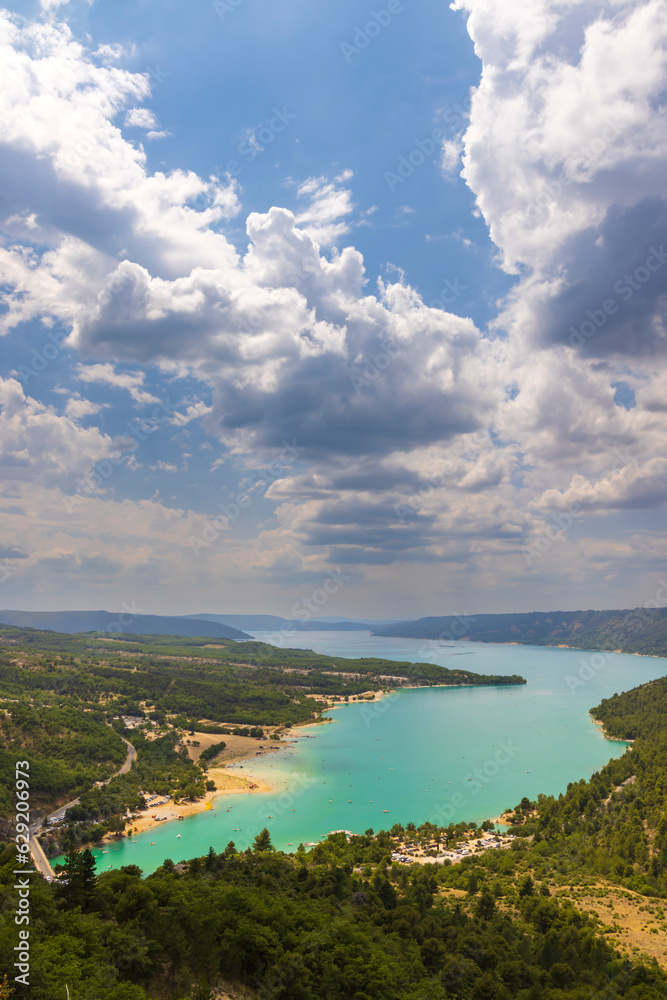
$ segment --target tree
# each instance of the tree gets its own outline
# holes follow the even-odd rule
[[[496,907],[494,896],[489,888],[486,885],[482,890],[476,909],[476,913],[479,918],[485,921],[490,920],[494,915]]]
[[[534,883],[530,875],[526,875],[520,886],[519,894],[520,898],[523,898],[531,896],[534,894]]]
[[[258,853],[270,851],[274,850],[271,839],[269,830],[266,827],[255,836],[253,846],[253,852]]]
[[[96,877],[95,873],[96,861],[89,848],[82,851],[77,848],[72,847],[66,856],[64,865],[59,866],[64,876],[61,880],[58,889],[68,908],[80,907],[84,911],[95,894],[96,884]]]

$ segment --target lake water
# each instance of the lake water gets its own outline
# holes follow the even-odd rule
[[[465,668],[481,674],[522,674],[529,683],[515,687],[417,689],[400,691],[374,704],[350,704],[328,713],[332,721],[305,729],[295,748],[245,762],[238,773],[259,775],[273,787],[272,793],[220,796],[211,810],[160,827],[131,839],[96,850],[99,871],[136,863],[148,874],[169,857],[175,861],[205,854],[211,845],[220,852],[232,839],[240,850],[250,846],[256,833],[266,825],[277,849],[295,850],[299,843],[316,842],[338,828],[360,833],[411,821],[447,823],[497,817],[506,807],[515,806],[524,795],[560,794],[570,782],[587,777],[627,749],[624,743],[606,740],[592,722],[588,710],[610,695],[667,674],[667,663],[659,658],[536,647],[457,642],[449,645],[422,640],[374,637],[365,632],[325,632],[295,633],[286,639],[278,633],[254,633],[259,640],[344,657],[376,656],[398,661],[434,662],[457,669],[465,656]]]

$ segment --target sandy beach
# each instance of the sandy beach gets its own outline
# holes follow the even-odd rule
[[[279,742],[271,740],[268,730],[265,738],[258,740],[254,738],[229,735],[225,736],[197,733],[189,738],[191,743],[185,745],[191,759],[197,761],[204,750],[216,743],[225,742],[226,747],[209,768],[205,779],[215,782],[216,788],[195,802],[175,802],[171,800],[163,805],[149,806],[147,810],[128,823],[125,835],[130,837],[152,829],[167,821],[177,820],[179,816],[188,816],[209,809],[216,809],[216,800],[230,794],[259,794],[272,792],[272,786],[249,773],[242,776],[235,771],[228,770],[227,765],[255,758],[261,746],[261,755],[275,754],[293,745],[296,732],[285,733]],[[104,838],[105,842],[116,839],[113,834]],[[200,746],[193,746],[192,741],[197,742]]]

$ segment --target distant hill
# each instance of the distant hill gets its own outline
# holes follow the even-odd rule
[[[391,621],[371,621],[355,620],[336,617],[327,617],[319,619],[304,620],[290,620],[272,615],[224,615],[198,614],[186,616],[188,619],[216,622],[252,632],[259,631],[276,631],[286,626],[295,631],[357,631],[366,630],[371,631],[386,624],[391,624]]]
[[[139,615],[101,611],[32,612],[12,610],[0,610],[0,624],[46,630],[64,633],[72,633],[96,631],[108,631],[114,633],[153,635],[178,635],[186,637],[206,637],[232,639],[237,641],[248,640],[251,636],[236,628],[221,623],[174,616]]]
[[[482,642],[509,643],[556,646],[564,645],[576,648],[617,650],[648,655],[667,656],[667,608],[651,609],[638,608],[631,610],[548,612],[537,612],[513,614],[481,614],[469,616],[428,617],[384,627],[376,630],[374,635],[386,637],[402,637],[451,641],[464,640]]]
[[[253,631],[260,630],[264,631],[280,629],[285,620],[279,616],[258,614],[258,615],[245,614],[227,615],[205,614],[183,616],[190,620],[196,620],[216,623],[237,629]]]

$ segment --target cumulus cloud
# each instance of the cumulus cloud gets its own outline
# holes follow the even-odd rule
[[[463,175],[476,195],[478,206],[501,253],[505,269],[523,274],[499,323],[533,344],[563,342],[592,356],[664,351],[665,321],[664,279],[637,281],[631,297],[621,290],[625,276],[633,277],[654,249],[659,251],[667,239],[667,115],[663,99],[667,60],[667,13],[661,0],[584,2],[564,8],[554,0],[538,0],[529,7],[518,0],[460,0],[455,7],[469,12],[468,27],[484,65],[481,82],[472,99],[470,124],[465,134]],[[598,319],[598,329],[574,336],[606,300],[616,312]]]
[[[369,283],[361,253],[343,242],[360,218],[351,193],[352,173],[311,177],[296,185],[297,212],[276,206],[246,218],[247,247],[238,251],[225,229],[241,210],[237,186],[183,170],[150,173],[145,153],[123,137],[121,125],[157,134],[147,76],[119,69],[123,52],[107,45],[90,54],[62,24],[33,25],[2,13],[0,210],[8,237],[0,246],[3,334],[32,319],[63,328],[81,360],[74,370],[81,382],[123,390],[139,406],[156,403],[142,369],[198,380],[209,403],[185,401],[169,420],[178,429],[197,421],[222,442],[242,472],[268,462],[288,443],[297,459],[282,466],[265,491],[275,513],[250,542],[225,537],[201,555],[202,579],[245,580],[253,573],[275,581],[316,581],[331,561],[351,568],[351,586],[374,583],[388,563],[419,568],[403,578],[430,596],[444,565],[452,582],[477,571],[491,587],[545,570],[521,559],[522,546],[545,531],[547,512],[581,504],[585,517],[660,506],[666,471],[658,455],[665,435],[665,274],[661,255],[667,239],[667,126],[663,105],[667,16],[661,0],[585,0],[566,9],[551,0],[459,0],[483,67],[464,137],[447,140],[441,163],[451,171],[459,161],[506,269],[518,277],[491,332],[480,331],[470,319],[427,307],[402,274],[387,282]],[[63,416],[24,395],[16,382],[8,388],[5,462],[19,478],[33,469],[33,448],[47,489],[63,487],[113,446],[100,431],[76,424],[99,404],[72,398]],[[124,529],[123,558],[141,575],[163,569],[169,531],[186,552],[188,534],[202,533],[205,517],[152,504],[141,507],[88,496],[82,518],[97,516]],[[87,554],[73,532],[43,539],[43,558],[66,572],[115,573],[119,554],[109,536],[93,544],[89,521]],[[567,573],[576,560],[566,540],[550,561],[555,572]],[[619,382],[635,391],[635,407],[618,406]],[[630,558],[621,545],[609,561],[610,574]],[[52,444],[55,458],[44,458],[34,427]],[[594,539],[581,544],[593,564],[601,558]],[[634,569],[649,565],[644,543]],[[162,458],[154,469],[174,471]]]
[[[86,383],[95,383],[108,385],[128,391],[133,401],[140,405],[145,405],[159,402],[159,398],[141,388],[144,384],[145,376],[143,372],[117,372],[109,362],[89,365],[77,364],[77,378]]]
[[[60,416],[55,409],[27,396],[19,382],[11,379],[0,379],[0,466],[4,483],[8,484],[15,481],[63,487],[71,486],[76,478],[86,473],[93,463],[108,456],[114,449],[114,441],[94,427],[84,428],[76,423],[77,414],[70,412]]]
[[[96,415],[102,410],[102,405],[77,396],[73,396],[66,402],[65,414],[75,420],[79,420],[83,417]]]
[[[146,108],[135,108],[128,111],[125,117],[125,125],[128,127],[136,127],[148,130],[157,128],[157,120],[153,112]]]

